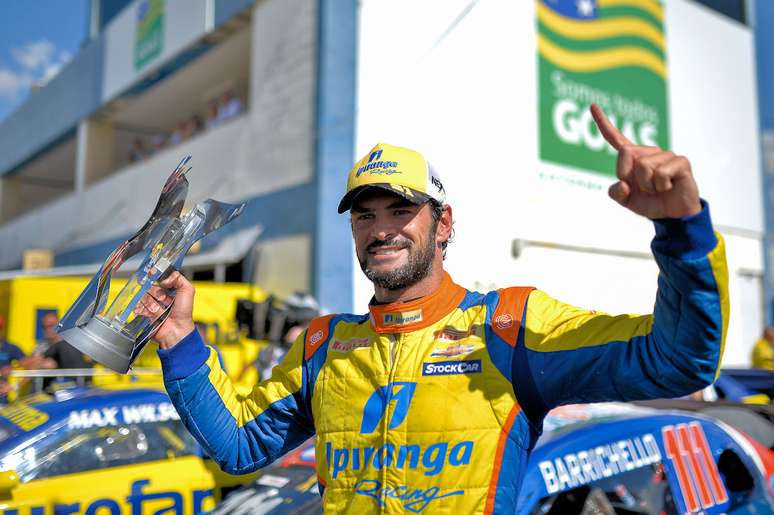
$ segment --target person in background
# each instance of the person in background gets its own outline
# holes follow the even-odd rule
[[[43,339],[39,340],[32,355],[20,360],[20,365],[25,368],[33,370],[38,369],[84,369],[93,367],[93,361],[67,342],[55,331],[59,322],[57,314],[53,312],[48,312],[41,318],[41,324],[43,331]],[[51,384],[61,378],[49,378],[43,380],[43,389],[48,389]]]
[[[165,134],[161,133],[156,133],[151,138],[151,155],[159,152],[165,148],[167,144],[167,138]]]
[[[175,129],[172,133],[168,142],[172,145],[177,145],[185,139],[185,134],[187,130],[187,124],[184,120],[178,121]]]
[[[131,150],[129,154],[129,162],[137,162],[142,160],[146,155],[146,150],[142,139],[138,138],[134,140]]]
[[[285,301],[285,331],[280,341],[269,342],[266,348],[259,355],[256,363],[260,380],[265,380],[271,377],[273,368],[281,363],[295,341],[308,327],[310,322],[320,314],[319,304],[311,294],[295,291]]]
[[[93,362],[90,358],[61,338],[61,336],[54,331],[59,322],[58,317],[55,313],[51,312],[43,316],[42,323],[46,339],[49,343],[48,348],[42,354],[45,359],[42,363],[41,368],[58,369],[70,369],[93,368]]]
[[[769,370],[774,370],[774,326],[767,326],[764,330],[761,338],[754,345],[752,353],[752,367],[755,368]]]
[[[207,111],[207,115],[205,124],[205,128],[209,130],[210,129],[215,127],[219,124],[218,115],[218,103],[214,100],[208,104]]]
[[[6,322],[4,317],[0,315],[0,368],[8,366],[12,364],[12,362],[21,360],[27,355],[16,345],[8,341],[5,337]]]
[[[61,340],[61,336],[55,331],[58,324],[58,317],[55,312],[50,312],[43,315],[41,319],[42,339],[37,340],[36,345],[33,351],[33,356],[42,356],[47,352],[50,347]]]
[[[304,325],[297,325],[290,327],[280,342],[270,342],[262,349],[254,363],[257,370],[260,381],[267,379],[271,376],[273,368],[281,362],[295,340],[302,333],[306,330],[308,323]]]
[[[233,92],[229,90],[221,96],[218,111],[218,120],[221,122],[238,116],[242,111],[242,105],[240,100],[233,95]]]
[[[4,337],[5,325],[5,318],[0,315],[0,403],[7,404],[7,394],[10,390],[10,386],[6,378],[9,374],[14,363],[23,360],[26,356],[24,352],[17,346],[9,341]]]
[[[192,137],[202,131],[204,127],[204,123],[201,116],[198,114],[194,114],[187,123],[187,129],[186,136],[187,138]]]

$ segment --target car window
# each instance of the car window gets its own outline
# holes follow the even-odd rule
[[[4,442],[10,438],[19,434],[19,432],[4,424],[0,422],[0,442]]]
[[[161,423],[122,424],[114,426],[95,428],[57,435],[39,443],[36,447],[20,450],[24,455],[24,460],[18,460],[17,472],[22,482],[87,471],[167,459],[172,457],[196,454],[197,448],[195,441],[185,430],[180,422],[172,420]]]
[[[663,464],[657,463],[594,482],[541,499],[530,512],[534,514],[579,514],[583,513],[624,514],[675,513],[676,509]]]

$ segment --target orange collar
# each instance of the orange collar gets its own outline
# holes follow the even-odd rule
[[[444,278],[439,288],[431,294],[408,302],[397,302],[389,304],[369,306],[371,323],[376,333],[402,333],[424,328],[432,325],[448,314],[462,302],[466,293],[465,289],[454,283],[448,273],[444,272]]]

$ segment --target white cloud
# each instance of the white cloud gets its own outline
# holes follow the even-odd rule
[[[23,90],[29,86],[30,82],[25,76],[15,73],[7,69],[0,68],[0,97],[9,98],[14,98]]]
[[[11,52],[15,60],[21,65],[24,70],[34,72],[46,67],[51,63],[56,51],[55,45],[46,39],[29,43],[20,48],[13,48]]]
[[[10,50],[16,65],[14,69],[7,67],[0,67],[0,97],[10,100],[14,100],[34,83],[45,83],[52,79],[70,59],[71,55],[65,51],[58,51],[53,43],[44,39],[26,44],[20,47]]]

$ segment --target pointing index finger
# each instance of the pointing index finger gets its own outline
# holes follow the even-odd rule
[[[606,141],[618,151],[626,145],[632,144],[609,120],[600,106],[596,104],[592,104],[590,110],[596,124]]]

